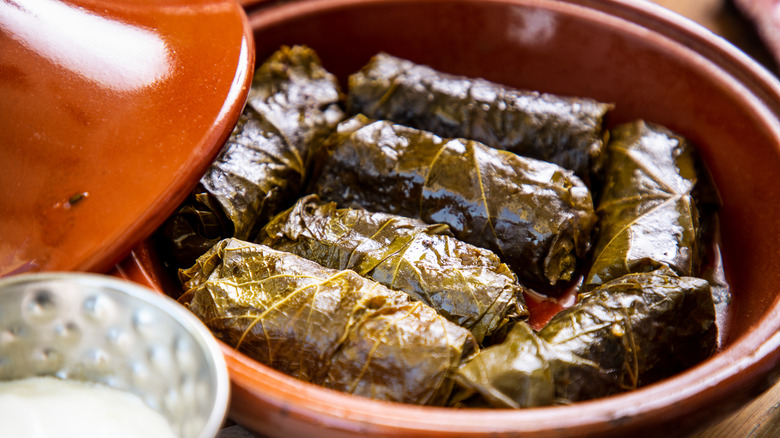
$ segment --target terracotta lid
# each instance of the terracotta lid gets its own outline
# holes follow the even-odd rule
[[[0,124],[0,276],[28,271],[59,270],[105,271],[151,234],[184,198],[227,138],[245,102],[254,66],[254,43],[243,9],[233,0],[14,0],[0,3]]]

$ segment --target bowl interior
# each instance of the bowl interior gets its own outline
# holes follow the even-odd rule
[[[430,1],[376,0],[302,1],[255,11],[249,16],[254,32],[258,63],[282,45],[307,44],[317,51],[325,65],[343,81],[380,50],[451,73],[481,77],[511,86],[567,95],[585,96],[616,104],[609,125],[640,118],[664,125],[695,142],[722,196],[720,223],[724,270],[732,292],[722,352],[685,373],[631,393],[568,406],[517,411],[456,411],[367,401],[304,384],[260,365],[226,348],[234,389],[232,417],[252,428],[270,435],[303,435],[310,433],[355,436],[370,432],[379,436],[456,431],[470,437],[490,432],[533,433],[544,431],[622,434],[629,430],[649,433],[676,421],[679,428],[694,427],[713,417],[713,409],[728,410],[745,401],[764,381],[777,360],[778,301],[776,292],[780,274],[780,258],[774,256],[780,242],[780,233],[774,225],[780,209],[780,193],[773,177],[780,168],[778,113],[780,100],[777,83],[770,75],[719,38],[647,2],[502,0]],[[136,279],[167,287],[149,243],[136,252]]]

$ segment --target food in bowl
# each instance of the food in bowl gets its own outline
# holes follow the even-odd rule
[[[414,299],[428,305],[450,321],[471,331],[478,343],[495,334],[514,321],[529,317],[522,289],[514,274],[494,253],[455,239],[445,224],[428,224],[419,220],[390,214],[373,212],[362,208],[339,208],[335,202],[322,202],[317,195],[309,195],[300,199],[288,210],[278,215],[265,226],[256,240],[263,245],[298,255],[332,269],[350,269],[389,288],[404,292]],[[464,294],[464,287],[470,292]]]
[[[602,397],[635,389],[690,367],[709,357],[715,350],[717,331],[711,290],[707,281],[699,278],[678,276],[667,267],[655,271],[626,274],[591,291],[579,295],[576,304],[558,313],[537,333],[522,323],[515,324],[504,341],[486,348],[461,366],[454,376],[464,390],[454,396],[453,403],[459,406],[489,406],[501,408],[518,408],[570,403]]]
[[[334,129],[343,116],[338,104],[341,94],[336,78],[325,70],[314,52],[304,47],[282,48],[256,70],[246,106],[225,146],[188,198],[162,226],[161,249],[167,260],[177,268],[186,268],[222,238],[231,237],[250,239],[256,235],[260,227],[289,203],[302,189],[307,177],[309,151]]]
[[[298,256],[261,245],[230,238],[221,241],[202,257],[192,269],[182,272],[186,292],[180,300],[205,322],[221,340],[265,364],[302,380],[345,392],[383,400],[418,404],[445,405],[452,390],[451,370],[456,367],[478,347],[469,330],[450,322],[424,303],[412,300],[407,294],[384,287],[349,270],[332,270]]]
[[[392,120],[398,123],[433,132],[443,137],[473,139],[494,148],[558,164],[585,179],[593,172],[598,172],[604,154],[603,121],[612,105],[586,98],[567,97],[511,88],[484,80],[449,74],[381,52],[371,58],[362,69],[349,77],[349,90],[347,105],[351,114],[361,113],[371,118]]]
[[[312,190],[324,199],[344,205],[357,205],[370,210],[417,218],[429,223],[445,223],[457,239],[495,252],[507,264],[523,283],[531,285],[548,285],[570,280],[577,268],[577,259],[585,256],[590,245],[590,235],[596,219],[591,194],[586,185],[570,171],[552,163],[520,156],[513,153],[494,149],[473,140],[443,138],[431,133],[384,120],[372,120],[360,114],[340,123],[335,132],[316,151]]]
[[[586,179],[587,184],[570,168],[492,148],[474,140],[447,138],[397,122],[332,111],[335,131],[297,150],[309,182],[307,190],[339,206],[326,208],[330,215],[347,208],[365,215],[383,213],[385,220],[376,232],[339,256],[333,247],[310,240],[301,243],[302,250],[285,247],[327,266],[272,248],[279,223],[301,221],[303,206],[291,206],[305,190],[279,204],[293,207],[272,219],[240,224],[243,230],[261,230],[242,239],[233,237],[218,241],[188,269],[179,271],[185,293],[179,298],[208,324],[223,341],[265,364],[299,378],[350,393],[392,401],[449,406],[526,407],[576,402],[626,391],[684,370],[714,353],[716,346],[715,310],[709,282],[698,278],[702,247],[706,247],[693,188],[707,183],[686,140],[665,128],[639,121],[617,127],[603,157],[602,119],[611,105],[588,100],[517,91],[478,79],[454,77],[392,57],[395,70],[389,77],[402,78],[397,66],[460,84],[464,93],[489,90],[501,99],[480,114],[481,104],[460,103],[467,120],[499,122],[495,126],[514,132],[502,122],[525,118],[557,127],[551,141],[572,139],[585,130],[577,159],[569,160]],[[361,269],[360,244],[382,251],[383,241],[374,237],[397,219],[391,215],[409,216],[435,225],[444,223],[454,236],[487,251],[507,264],[523,289],[555,295],[562,282],[581,291],[578,302],[537,331],[525,323],[523,310],[499,314],[491,330],[471,333],[438,315],[418,293],[394,294],[371,280],[354,282],[354,269],[369,277],[371,269]],[[274,112],[258,116],[272,133],[304,129],[307,119],[296,109],[297,118],[275,118]],[[270,94],[274,109],[284,114],[286,106],[312,100],[294,92],[283,99]],[[371,100],[361,95],[360,109],[378,108],[392,97],[394,84]],[[350,84],[364,84],[359,78],[388,55],[381,54],[350,79]],[[271,60],[303,50],[317,60],[307,47],[283,47]],[[337,226],[336,243],[354,226],[355,222]],[[416,277],[392,278],[384,284],[415,282]],[[230,212],[213,209],[210,214],[225,222]],[[594,259],[590,259],[594,224],[598,235]],[[183,241],[167,229],[161,235],[165,241]],[[247,148],[232,137],[225,150]],[[393,105],[386,117],[407,117]],[[429,128],[437,129],[443,116],[439,110]],[[333,96],[335,81],[328,81],[324,95]],[[305,197],[300,201],[316,208],[320,200]],[[425,86],[410,88],[425,95],[435,99]],[[531,121],[524,129],[545,132]],[[522,303],[522,295],[517,295],[508,310]],[[561,112],[538,114],[550,105]],[[327,112],[319,100],[314,115]],[[594,192],[603,192],[594,212]],[[247,170],[257,163],[238,160]],[[518,102],[531,102],[528,114]],[[575,280],[582,275],[587,279],[581,288]],[[449,289],[450,303],[460,299]],[[446,305],[439,312],[453,318]],[[571,117],[590,107],[580,119]],[[500,106],[513,114],[505,117]],[[279,169],[286,164],[270,161]]]
[[[589,269],[581,288],[586,291],[612,280],[633,272],[645,272],[666,266],[681,276],[698,275],[707,256],[707,238],[704,234],[711,231],[714,213],[717,208],[717,198],[693,146],[684,138],[662,127],[642,121],[620,124],[612,129],[608,150],[610,159],[606,167],[599,208],[599,229]]]

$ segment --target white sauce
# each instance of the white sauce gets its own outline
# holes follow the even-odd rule
[[[145,405],[139,397],[131,393],[88,382],[71,381],[52,378],[37,377],[26,379],[0,382],[0,437],[27,438],[110,438],[176,438],[170,426],[161,414]]]

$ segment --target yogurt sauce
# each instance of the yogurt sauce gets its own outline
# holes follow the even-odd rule
[[[0,382],[0,437],[29,438],[109,438],[176,438],[171,427],[162,415],[144,404],[140,398],[134,394],[94,383],[43,377]]]

